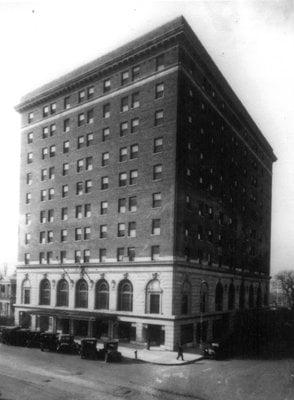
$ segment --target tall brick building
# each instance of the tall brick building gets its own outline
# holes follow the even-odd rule
[[[194,344],[208,336],[219,336],[224,328],[226,317],[240,308],[252,308],[267,305],[269,276],[272,166],[275,159],[272,149],[182,16],[163,26],[100,58],[26,95],[17,107],[22,116],[21,189],[20,204],[19,262],[17,276],[16,322],[36,328],[69,331],[79,335],[108,335],[129,340],[144,341],[148,339],[171,350],[177,341]]]

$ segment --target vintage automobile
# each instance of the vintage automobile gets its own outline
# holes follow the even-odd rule
[[[40,347],[41,351],[47,350],[50,351],[56,351],[57,349],[58,335],[54,333],[49,333],[45,332],[40,334]]]
[[[221,340],[204,343],[202,345],[202,352],[205,358],[213,359],[218,360],[222,360],[231,357],[233,353],[233,348],[229,338],[226,338]]]
[[[93,338],[85,338],[81,340],[80,353],[81,358],[84,359],[96,359],[98,358],[97,343],[97,339]]]
[[[17,331],[22,328],[14,326],[6,326],[1,328],[1,342],[8,345],[14,345],[16,341],[16,331]]]
[[[78,352],[78,348],[74,340],[74,336],[69,334],[60,334],[57,336],[57,340],[56,351],[60,353],[73,353],[77,354]]]
[[[118,350],[118,340],[105,340],[103,343],[103,348],[99,350],[98,351],[98,359],[102,359],[106,361],[107,362],[121,362],[122,360],[122,356],[120,352]]]
[[[31,347],[40,348],[41,340],[41,334],[43,334],[39,331],[29,331],[27,335],[26,344],[27,347]]]

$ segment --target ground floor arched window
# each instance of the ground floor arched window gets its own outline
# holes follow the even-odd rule
[[[159,281],[157,279],[153,279],[155,280],[150,281],[147,286],[146,289],[146,311],[147,313],[158,314],[161,312],[161,302],[162,292]]]
[[[57,306],[62,306],[66,307],[68,306],[69,294],[69,287],[68,282],[64,279],[60,279],[57,285]]]
[[[77,282],[76,287],[76,301],[75,303],[77,308],[87,308],[88,306],[88,286],[87,282],[83,279],[81,279]]]
[[[118,288],[118,310],[123,311],[132,311],[133,309],[133,287],[130,281],[126,279],[122,281],[121,281]]]
[[[229,286],[228,293],[228,310],[234,310],[235,306],[235,288],[233,283],[231,282]]]

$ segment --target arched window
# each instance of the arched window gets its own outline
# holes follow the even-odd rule
[[[235,306],[235,288],[233,282],[231,282],[229,286],[228,293],[228,310],[234,310]]]
[[[149,313],[155,314],[159,314],[161,310],[161,300],[162,292],[159,281],[157,279],[153,279],[155,280],[150,281],[147,286],[146,289],[146,312]]]
[[[50,305],[51,293],[51,286],[49,280],[45,278],[40,283],[40,305]]]
[[[223,287],[220,281],[219,281],[216,286],[215,293],[215,311],[222,311],[223,309]]]
[[[132,311],[133,307],[133,288],[131,283],[129,280],[125,279],[126,280],[121,281],[118,288],[118,310],[123,311]]]
[[[191,284],[187,281],[186,280],[183,284],[182,288],[181,307],[181,314],[188,314],[190,311],[191,291]]]
[[[30,304],[30,296],[31,288],[30,281],[27,279],[23,281],[22,286],[22,303],[25,304]]]
[[[203,313],[208,311],[208,286],[206,282],[202,282],[201,284],[200,293],[200,312]]]
[[[257,308],[261,308],[262,304],[262,290],[260,284],[257,289],[256,305]]]
[[[96,294],[95,301],[95,308],[98,309],[109,309],[109,286],[106,280],[102,279],[96,283],[96,287],[95,294]]]
[[[252,283],[249,288],[249,308],[253,308],[254,306],[254,291]]]
[[[62,306],[67,307],[68,305],[69,291],[69,287],[68,282],[64,279],[60,279],[57,285],[57,306]]]
[[[242,311],[244,309],[245,305],[245,286],[243,281],[242,281],[240,286],[239,295],[239,307]]]
[[[77,308],[87,308],[88,306],[88,286],[87,282],[83,279],[81,279],[77,282],[76,287],[76,303],[75,303]]]

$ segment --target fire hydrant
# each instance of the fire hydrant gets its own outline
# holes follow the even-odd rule
[[[137,350],[134,351],[135,359],[137,359]]]

